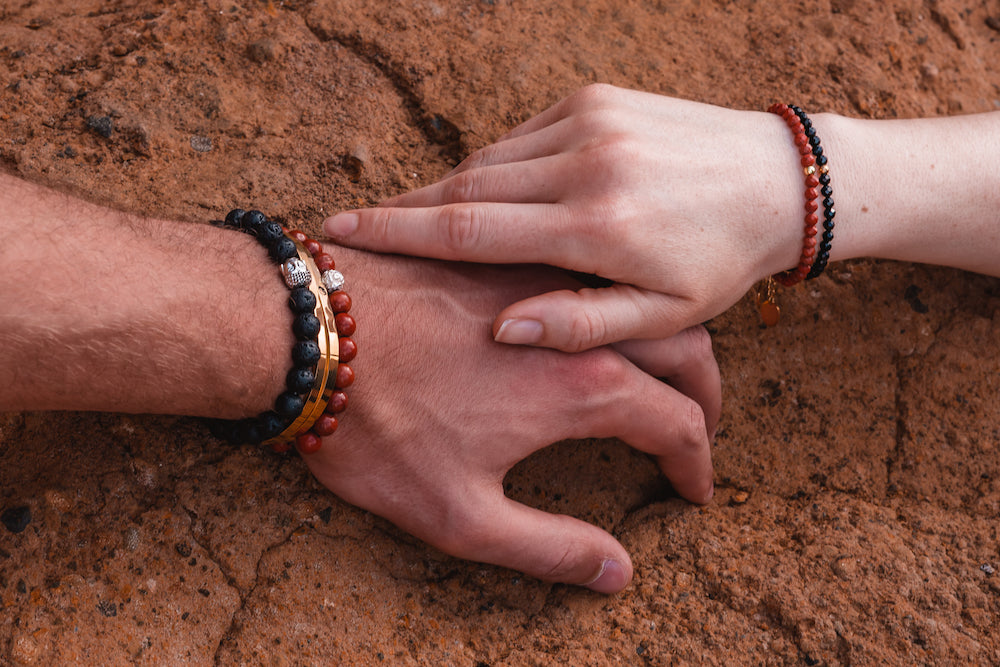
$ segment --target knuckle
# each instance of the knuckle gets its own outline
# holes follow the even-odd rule
[[[613,99],[616,94],[617,90],[615,86],[604,83],[594,83],[583,87],[573,94],[572,99],[574,104],[586,107],[605,103]]]
[[[446,209],[444,216],[444,223],[441,230],[443,235],[442,242],[447,250],[457,254],[476,248],[480,244],[482,233],[482,226],[483,222],[481,216],[477,211],[477,207],[466,205],[453,205]]]
[[[612,393],[616,393],[626,384],[628,371],[627,366],[619,356],[609,350],[593,350],[593,351],[576,355],[569,360],[569,365],[564,375],[567,382],[581,393],[605,397]]]
[[[680,441],[681,445],[690,450],[697,450],[705,443],[706,424],[704,411],[699,403],[691,399],[687,399],[684,408],[680,413],[678,426],[681,436]]]
[[[705,327],[698,325],[684,330],[679,334],[680,340],[682,365],[684,369],[693,368],[703,368],[715,363],[713,347],[711,336]]]
[[[603,343],[608,332],[608,325],[604,317],[597,311],[586,309],[577,309],[569,322],[564,350],[570,352],[580,352],[594,347]]]
[[[459,173],[447,180],[445,184],[444,199],[445,203],[459,203],[476,201],[479,190],[478,176],[475,173],[466,171]]]
[[[562,549],[551,554],[547,560],[539,569],[538,577],[543,580],[548,581],[567,581],[572,578],[577,568],[577,560],[576,555],[578,551],[578,545],[571,543],[564,546]]]

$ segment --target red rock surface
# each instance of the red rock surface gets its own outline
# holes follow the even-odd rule
[[[298,460],[219,445],[191,419],[110,415],[22,414],[0,416],[0,508],[27,508],[31,520],[20,534],[0,528],[0,662],[7,664],[413,664],[454,665],[643,664],[1000,664],[1000,521],[999,282],[958,272],[890,263],[851,262],[784,298],[784,323],[764,331],[746,302],[711,323],[724,379],[725,409],[715,451],[718,497],[703,509],[675,499],[649,460],[614,442],[561,444],[525,462],[508,477],[509,492],[528,503],[590,519],[615,533],[635,556],[636,578],[628,592],[608,598],[444,556],[318,487]],[[433,181],[461,157],[584,84],[601,81],[730,106],[761,109],[777,99],[860,117],[913,117],[994,110],[1000,105],[1000,7],[956,0],[824,0],[816,3],[601,0],[463,1],[5,0],[0,8],[0,159],[9,170],[127,209],[201,222],[245,201],[316,232],[325,214]]]

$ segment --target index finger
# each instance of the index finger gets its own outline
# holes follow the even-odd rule
[[[423,207],[380,207],[342,212],[324,222],[324,232],[344,245],[379,251],[443,259],[488,263],[547,263],[578,270],[575,259],[584,256],[580,241],[570,231],[571,218],[567,206],[559,203],[454,203],[439,206]]]

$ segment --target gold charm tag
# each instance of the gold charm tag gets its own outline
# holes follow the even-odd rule
[[[773,327],[778,323],[780,316],[780,309],[776,302],[775,293],[775,284],[772,278],[768,277],[765,281],[763,288],[756,293],[756,304],[761,316],[762,320],[767,327]]]

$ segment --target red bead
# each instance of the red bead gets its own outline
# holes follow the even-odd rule
[[[807,188],[816,188],[819,186],[820,182],[818,178],[815,173],[807,175],[805,180],[805,184]]]
[[[800,161],[803,168],[805,168],[815,165],[815,158],[810,151],[810,154],[802,155]]]
[[[811,200],[806,202],[805,206],[805,210],[809,213],[813,213],[817,210],[818,206],[817,202],[815,200]]]
[[[805,216],[805,222],[807,231],[810,227],[814,227],[819,223],[818,217],[815,213],[810,213]]]
[[[348,398],[345,392],[337,390],[333,392],[325,410],[326,414],[337,414],[346,410],[348,402]]]
[[[289,236],[300,243],[304,243],[308,240],[308,236],[303,232],[299,230],[293,230],[289,232]]]
[[[349,365],[341,363],[338,367],[337,374],[336,387],[341,389],[346,388],[354,382],[355,378],[354,372]]]
[[[352,361],[356,357],[357,351],[357,345],[351,338],[345,337],[339,337],[339,362],[344,363]]]
[[[321,273],[325,271],[335,269],[335,263],[333,257],[326,253],[320,253],[314,257],[317,267]]]
[[[803,146],[808,144],[809,140],[807,136],[798,128],[794,128],[793,131],[797,130],[794,138],[794,142],[796,146]]]
[[[329,298],[331,308],[336,313],[346,313],[351,309],[352,301],[349,295],[343,291],[335,291]]]
[[[805,230],[805,235],[808,239],[808,237],[814,237],[817,233],[817,228],[814,224],[813,226],[807,226]]]
[[[322,414],[316,421],[312,428],[312,432],[319,436],[328,436],[335,432],[339,424],[337,418],[330,414]]]
[[[814,234],[803,239],[803,257],[809,250],[813,250],[817,244],[817,240],[815,237],[815,230],[813,230]]]
[[[297,436],[295,441],[296,447],[301,454],[312,454],[318,451],[322,444],[321,438],[317,435],[311,432],[307,432]]]
[[[806,145],[800,146],[798,148],[800,155],[804,155],[812,153],[811,152],[811,146],[807,144]]]
[[[271,444],[271,448],[273,452],[280,453],[284,453],[288,452],[291,448],[291,443],[286,441],[276,442]]]
[[[805,199],[810,200],[816,199],[818,197],[818,193],[816,189],[812,187],[807,187],[805,191]]]
[[[356,330],[356,323],[353,317],[346,313],[338,313],[335,317],[335,322],[337,331],[340,336],[348,337],[354,334]]]
[[[314,256],[322,252],[322,248],[321,244],[317,241],[313,239],[308,239],[303,244],[309,253]]]

